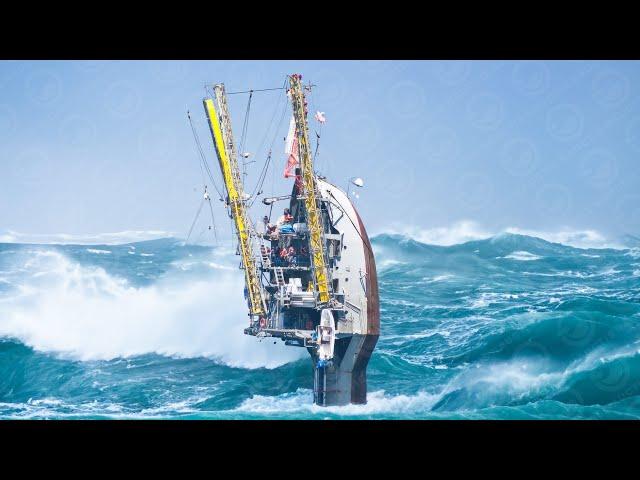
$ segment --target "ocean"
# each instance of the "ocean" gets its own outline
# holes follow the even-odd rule
[[[243,335],[247,317],[239,259],[232,248],[189,245],[172,238],[121,244],[83,245],[0,243],[0,419],[621,419],[640,418],[640,250],[637,246],[612,248],[578,248],[525,235],[504,233],[484,239],[444,246],[424,243],[406,235],[382,234],[372,238],[378,269],[381,303],[381,335],[368,368],[368,404],[323,408],[312,404],[312,365],[306,350]]]

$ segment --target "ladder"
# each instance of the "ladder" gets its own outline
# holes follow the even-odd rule
[[[270,268],[271,266],[271,260],[270,255],[267,251],[266,247],[263,245],[261,245],[260,248],[261,257],[263,268]]]
[[[309,233],[309,241],[314,279],[314,285],[317,292],[317,306],[321,306],[329,302],[329,291],[328,272],[325,260],[323,230],[321,214],[318,204],[316,190],[316,184],[308,138],[307,109],[300,74],[293,74],[289,78],[292,106],[298,140],[299,156],[302,175],[302,186]]]
[[[290,303],[290,299],[288,294],[287,294],[283,271],[282,267],[274,267],[274,272],[279,292],[283,307],[289,307]]]
[[[235,224],[236,233],[238,238],[238,244],[244,268],[246,286],[248,292],[250,315],[265,315],[265,303],[251,240],[253,236],[253,227],[249,219],[245,203],[245,196],[239,170],[234,142],[231,127],[230,116],[227,105],[225,89],[223,84],[218,84],[213,87],[217,106],[217,111],[213,99],[207,98],[202,101],[205,109],[228,196],[228,201]]]
[[[275,267],[274,270],[275,275],[276,279],[276,283],[278,287],[282,287],[286,285],[285,284],[283,270],[281,267]]]

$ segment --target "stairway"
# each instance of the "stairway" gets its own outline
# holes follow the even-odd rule
[[[282,267],[274,267],[274,271],[276,279],[276,283],[278,287],[283,307],[289,307],[290,303],[290,299],[288,294],[287,294],[283,271]]]
[[[276,279],[276,283],[278,287],[282,287],[286,285],[285,284],[283,270],[281,267],[275,267],[274,270],[275,275]]]
[[[266,246],[262,245],[261,244],[260,249],[261,256],[263,268],[270,268],[271,266],[271,260],[270,255],[267,251]]]

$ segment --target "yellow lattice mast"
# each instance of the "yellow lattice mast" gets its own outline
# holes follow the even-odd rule
[[[214,85],[214,95],[218,109],[216,110],[213,99],[208,98],[203,101],[223,177],[228,195],[228,200],[236,228],[240,252],[244,269],[249,301],[250,315],[265,315],[265,309],[261,284],[252,246],[252,225],[249,220],[245,204],[245,198],[231,127],[230,117],[227,105],[225,90],[223,84]]]
[[[299,156],[302,178],[302,183],[305,206],[310,237],[310,250],[314,275],[315,288],[318,293],[317,303],[320,305],[325,304],[329,301],[328,276],[324,254],[323,235],[323,229],[320,211],[317,200],[317,191],[308,136],[307,115],[303,88],[300,75],[294,74],[289,77],[291,99],[298,140]]]

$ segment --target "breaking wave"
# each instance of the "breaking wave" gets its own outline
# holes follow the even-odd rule
[[[242,291],[242,277],[235,272],[221,274],[217,265],[211,269],[203,259],[200,266],[210,275],[185,278],[170,270],[151,284],[137,285],[126,278],[108,273],[103,266],[85,265],[56,250],[43,249],[23,252],[23,259],[13,266],[23,272],[13,285],[14,295],[3,298],[0,304],[0,337],[15,338],[39,351],[55,352],[67,357],[82,360],[106,360],[152,353],[180,357],[210,357],[231,366],[247,368],[274,368],[297,358],[292,349],[270,348],[266,345],[256,345],[253,339],[238,334],[245,326],[246,314]],[[107,252],[100,249],[86,249],[90,254]]]
[[[576,230],[566,228],[553,231],[543,231],[513,227],[508,227],[496,232],[487,230],[474,221],[463,220],[446,227],[436,227],[427,229],[402,225],[397,225],[379,233],[404,236],[425,244],[445,246],[451,246],[471,241],[488,239],[503,234],[513,234],[541,239],[552,243],[556,243],[577,248],[594,249],[608,248],[621,249],[631,248],[640,246],[640,238],[630,235],[625,235],[615,239],[609,238],[597,231],[592,229]]]

